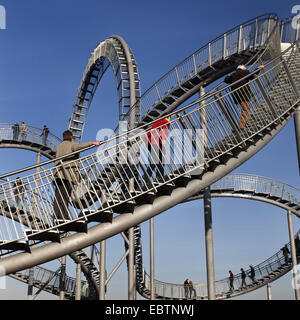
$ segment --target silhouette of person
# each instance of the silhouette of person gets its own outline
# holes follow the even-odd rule
[[[234,282],[234,276],[231,270],[229,270],[229,281],[230,291],[232,292],[234,289],[233,280]]]
[[[20,124],[16,123],[12,126],[13,132],[13,140],[16,140],[17,141],[19,137],[19,129],[20,131],[19,125]]]
[[[249,276],[252,281],[252,283],[255,282],[255,270],[253,266],[251,265],[249,266],[250,268]]]
[[[244,286],[246,288],[247,286],[245,278],[246,280],[246,274],[243,268],[240,269],[241,273],[241,285],[240,289],[243,289]]]
[[[50,131],[49,130],[47,126],[45,125],[44,125],[42,133],[40,136],[42,136],[42,143],[43,145],[47,145],[47,138]]]
[[[194,293],[194,298],[196,298],[196,290],[194,288],[192,280],[190,280],[189,283],[189,288],[190,298],[192,298],[192,293]]]
[[[287,246],[287,244],[282,248],[281,249],[281,250],[283,254],[285,260],[285,264],[288,264],[288,260],[290,252]]]
[[[189,287],[189,279],[187,278],[184,282],[184,286],[185,298],[188,299]]]

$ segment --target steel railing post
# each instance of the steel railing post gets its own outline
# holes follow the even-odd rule
[[[59,294],[60,300],[65,300],[65,296],[66,274],[66,256],[62,256],[64,257],[61,257],[61,264],[60,281],[59,285],[60,287],[60,296]]]
[[[155,300],[154,283],[154,278],[155,280],[154,273],[154,218],[152,218],[149,220],[150,226],[150,284],[151,300]]]
[[[135,283],[134,274],[134,241],[133,228],[130,228],[128,231],[129,235],[128,237],[129,243],[129,247],[128,266],[128,300],[134,300]]]

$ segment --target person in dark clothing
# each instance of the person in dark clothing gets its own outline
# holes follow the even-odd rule
[[[50,131],[49,130],[47,126],[45,125],[44,125],[42,133],[40,136],[42,136],[42,144],[46,146],[47,142],[47,138]]]
[[[255,270],[253,266],[252,265],[248,266],[250,267],[250,271],[249,276],[252,281],[253,284],[255,281]]]
[[[244,286],[246,288],[247,286],[245,278],[246,280],[246,274],[243,268],[240,269],[241,273],[241,285],[240,289],[243,289]]]
[[[282,249],[281,247],[281,250],[283,254],[285,260],[285,264],[288,264],[288,260],[290,252],[286,244]]]
[[[74,186],[77,185],[80,180],[80,173],[78,167],[74,161],[79,158],[79,153],[65,158],[60,161],[55,162],[54,178],[55,192],[55,196],[53,205],[54,209],[55,219],[70,219],[68,206],[70,202],[70,197]],[[56,157],[60,157],[68,154],[73,152],[81,150],[90,146],[99,146],[101,142],[95,142],[77,143],[73,142],[73,137],[72,132],[67,130],[63,134],[63,141],[57,148],[56,153]],[[63,165],[59,166],[62,161]]]
[[[12,126],[13,132],[13,140],[18,140],[19,136],[19,134],[20,128],[18,123],[16,123]]]
[[[186,279],[184,282],[184,288],[185,294],[185,298],[188,299],[189,289],[189,279]]]
[[[230,291],[232,292],[234,289],[233,280],[234,282],[234,276],[231,270],[229,270],[229,281]]]
[[[296,236],[295,241],[296,253],[296,255],[299,259],[300,255],[300,243],[299,236]]]
[[[250,101],[252,94],[250,87],[248,83],[249,81],[254,79],[256,74],[264,67],[263,65],[259,66],[256,70],[257,71],[245,79],[240,81],[236,84],[235,82],[249,75],[250,73],[244,65],[239,65],[234,73],[228,76],[223,81],[228,84],[234,84],[231,86],[231,90],[234,91],[232,95],[235,104],[239,104],[242,110],[242,113],[240,119],[239,127],[243,129],[246,125],[249,119],[251,108]]]

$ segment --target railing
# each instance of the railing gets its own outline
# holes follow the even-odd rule
[[[300,191],[294,187],[276,180],[274,179],[264,177],[255,175],[239,174],[231,174],[224,177],[216,182],[211,186],[212,190],[217,189],[225,189],[232,188],[236,191],[247,191],[266,194],[272,197],[272,196],[277,197],[288,202],[300,205]]]
[[[254,267],[255,276],[253,280],[250,277],[250,268],[245,270],[246,275],[245,284],[247,285],[242,288],[242,282],[241,273],[235,274],[234,277],[233,286],[234,290],[239,290],[239,292],[235,291],[230,292],[230,283],[228,277],[215,282],[215,286],[216,298],[222,299],[231,295],[232,294],[241,294],[246,291],[251,290],[268,282],[273,278],[284,274],[290,270],[291,266],[291,257],[289,253],[286,258],[283,254],[282,249],[263,262],[255,266]],[[184,299],[189,298],[206,299],[208,298],[207,289],[207,283],[197,283],[193,284],[195,291],[190,293],[190,289],[185,290],[185,286],[182,284],[173,284],[155,280],[154,288],[156,296],[166,299]],[[144,290],[150,290],[150,277],[145,270],[144,273]],[[297,256],[300,257],[300,248],[298,245],[297,250]],[[295,239],[299,237],[300,229],[295,236]],[[291,253],[290,243],[288,243],[287,247]]]
[[[136,106],[141,108],[141,117],[151,110],[168,95],[171,91],[181,87],[184,82],[195,76],[201,71],[211,66],[216,62],[227,58],[235,53],[239,53],[248,49],[263,46],[277,23],[277,16],[273,14],[267,14],[246,22],[228,31],[202,47],[190,56],[176,66],[162,77],[151,87],[145,92],[137,102]]]
[[[300,20],[297,20],[297,16],[292,16],[281,21],[280,25],[281,37],[281,42],[286,43],[293,43],[298,41],[299,39],[300,30],[299,28]]]
[[[50,270],[48,270],[39,266],[35,266],[33,269],[34,271],[33,276],[34,284],[40,288],[47,283],[46,287],[47,291],[57,293],[60,291],[60,273],[55,272]],[[75,296],[76,283],[76,279],[73,278],[66,275],[65,280],[65,291],[72,296]],[[12,274],[11,276],[18,279],[22,279],[24,281],[29,279],[29,274],[30,270],[28,269],[23,271],[16,274]],[[89,296],[88,287],[86,281],[82,281],[81,284],[82,291],[81,292],[82,296],[87,297]]]
[[[0,124],[0,140],[10,140],[18,142],[30,142],[35,144],[42,145],[47,147],[55,152],[57,147],[62,141],[54,135],[50,133],[44,138],[42,134],[43,130],[31,126],[27,126],[27,132],[22,132],[21,127],[19,128],[18,132],[14,132],[13,128],[14,124]]]
[[[256,175],[237,173],[239,174],[231,174],[224,177],[211,185],[211,192],[217,191],[226,192],[226,190],[230,190],[246,192],[262,193],[266,196],[270,197],[274,196],[281,200],[285,200],[292,204],[300,206],[300,190],[294,187],[277,180]],[[280,250],[266,260],[256,266],[254,266],[256,283],[249,278],[250,269],[246,270],[246,285],[259,285],[263,282],[258,280],[267,276],[273,271],[283,266],[288,268],[283,252]],[[155,293],[159,296],[172,299],[184,299],[186,298],[184,285],[168,283],[156,280],[155,281]],[[223,297],[229,294],[229,279],[226,278],[215,282],[216,294],[217,297]],[[197,298],[207,299],[207,283],[195,283],[194,286]],[[235,289],[240,289],[242,284],[241,273],[234,275],[233,285]],[[150,277],[144,269],[143,277],[144,281],[144,289],[150,290]],[[296,248],[298,257],[300,257],[300,248],[298,244]],[[299,239],[300,229],[294,237]],[[290,242],[287,246],[290,252],[291,251]],[[288,263],[290,263],[290,255],[287,259]],[[189,298],[190,296],[190,291],[187,290]],[[192,292],[192,299],[194,295]],[[286,270],[282,270],[284,273]]]
[[[28,224],[34,234],[57,227],[63,222],[56,220],[68,210],[68,219],[74,220],[81,219],[87,219],[90,214],[83,210],[88,208],[92,213],[95,209],[98,213],[108,210],[119,212],[120,205],[126,205],[142,194],[154,190],[159,186],[174,180],[183,175],[199,174],[222,156],[228,154],[236,146],[245,144],[256,134],[263,131],[271,125],[279,125],[284,117],[289,117],[299,99],[294,89],[291,76],[284,67],[286,62],[279,57],[267,64],[264,71],[258,78],[248,83],[255,97],[250,101],[251,111],[251,118],[244,130],[240,130],[238,126],[241,110],[239,106],[235,104],[229,86],[214,94],[215,99],[206,104],[199,106],[197,101],[172,114],[170,123],[168,138],[165,143],[165,161],[149,164],[147,150],[148,135],[144,130],[138,129],[131,131],[129,135],[124,134],[108,141],[95,153],[65,164],[56,160],[57,164],[53,169],[51,160],[40,165],[44,167],[37,173],[32,169],[38,166],[31,166],[32,171],[24,169],[17,172],[28,175],[21,177],[26,190],[19,195],[28,201],[28,209],[15,205],[15,213],[7,203],[17,203],[14,191],[13,180],[0,184],[0,204],[3,214],[0,223],[0,237],[5,242],[28,239],[25,227],[14,219],[14,215],[28,220]],[[68,165],[73,166],[76,173],[73,177],[73,182],[82,187],[72,194],[69,207],[66,203],[60,203],[56,212],[53,211],[57,173],[68,175]],[[152,164],[156,170],[158,174],[153,179],[148,173]],[[0,177],[14,179],[15,172]],[[299,59],[299,54],[296,50],[291,53],[295,59]],[[276,107],[272,102],[273,97],[276,101]],[[36,202],[36,194],[40,196]],[[232,129],[237,130],[233,135]],[[239,94],[243,94],[241,87]],[[159,172],[163,168],[164,174]],[[130,188],[134,184],[134,191]]]

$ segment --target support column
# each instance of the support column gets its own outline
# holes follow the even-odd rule
[[[289,209],[287,212],[288,224],[289,233],[291,253],[293,269],[293,285],[295,293],[295,298],[296,300],[300,300],[299,284],[298,279],[297,264],[297,260],[295,243],[293,225],[292,217],[292,213]]]
[[[28,300],[32,300],[33,298],[33,289],[34,273],[34,268],[30,268],[29,271],[28,286],[28,290],[27,297],[28,295]]]
[[[29,270],[28,287],[28,291],[27,296],[28,294],[28,300],[32,300],[33,298],[33,291],[34,273],[34,268],[30,268]],[[38,151],[36,159],[36,164],[40,164],[41,162],[41,155]],[[36,169],[36,173],[39,173],[40,169],[39,167],[37,168]],[[36,187],[38,188],[38,184]]]
[[[206,254],[207,283],[208,297],[209,300],[216,300],[215,289],[215,284],[214,261],[213,240],[212,221],[211,200],[210,187],[207,187],[204,191],[203,195],[204,207],[205,236]],[[203,144],[204,144],[203,148],[205,149],[208,143],[208,135],[207,120],[206,111],[204,107],[201,111],[201,127],[203,131]],[[202,86],[199,93],[199,97],[205,96],[205,90]],[[200,103],[200,106],[205,104],[205,100]],[[205,161],[205,157],[203,160]]]
[[[104,240],[100,242],[100,260],[99,264],[100,268],[100,281],[99,296],[99,300],[105,300],[105,296],[106,278],[106,240]]]
[[[204,194],[203,198],[204,202],[204,210],[205,232],[206,255],[207,282],[208,296],[208,300],[215,300],[216,297],[215,292],[215,281],[214,262],[213,239],[212,222],[211,201],[210,186],[204,190]]]
[[[77,263],[76,268],[76,281],[75,296],[75,300],[81,300],[81,264],[79,263]]]
[[[134,243],[133,228],[130,228],[129,231],[129,247],[128,266],[128,300],[134,300],[135,283],[134,274]]]
[[[59,299],[61,300],[65,300],[65,287],[66,269],[66,256],[62,256],[64,257],[61,257],[61,264],[60,281],[60,294]]]
[[[300,172],[300,107],[298,107],[294,114],[294,126],[295,130],[296,142],[298,158],[298,164],[299,174]]]
[[[271,287],[271,286],[268,282],[267,287],[267,298],[268,300],[272,300]]]
[[[149,222],[150,224],[150,284],[151,300],[155,300],[155,291],[154,278],[155,280],[154,273],[154,218],[151,218]]]

